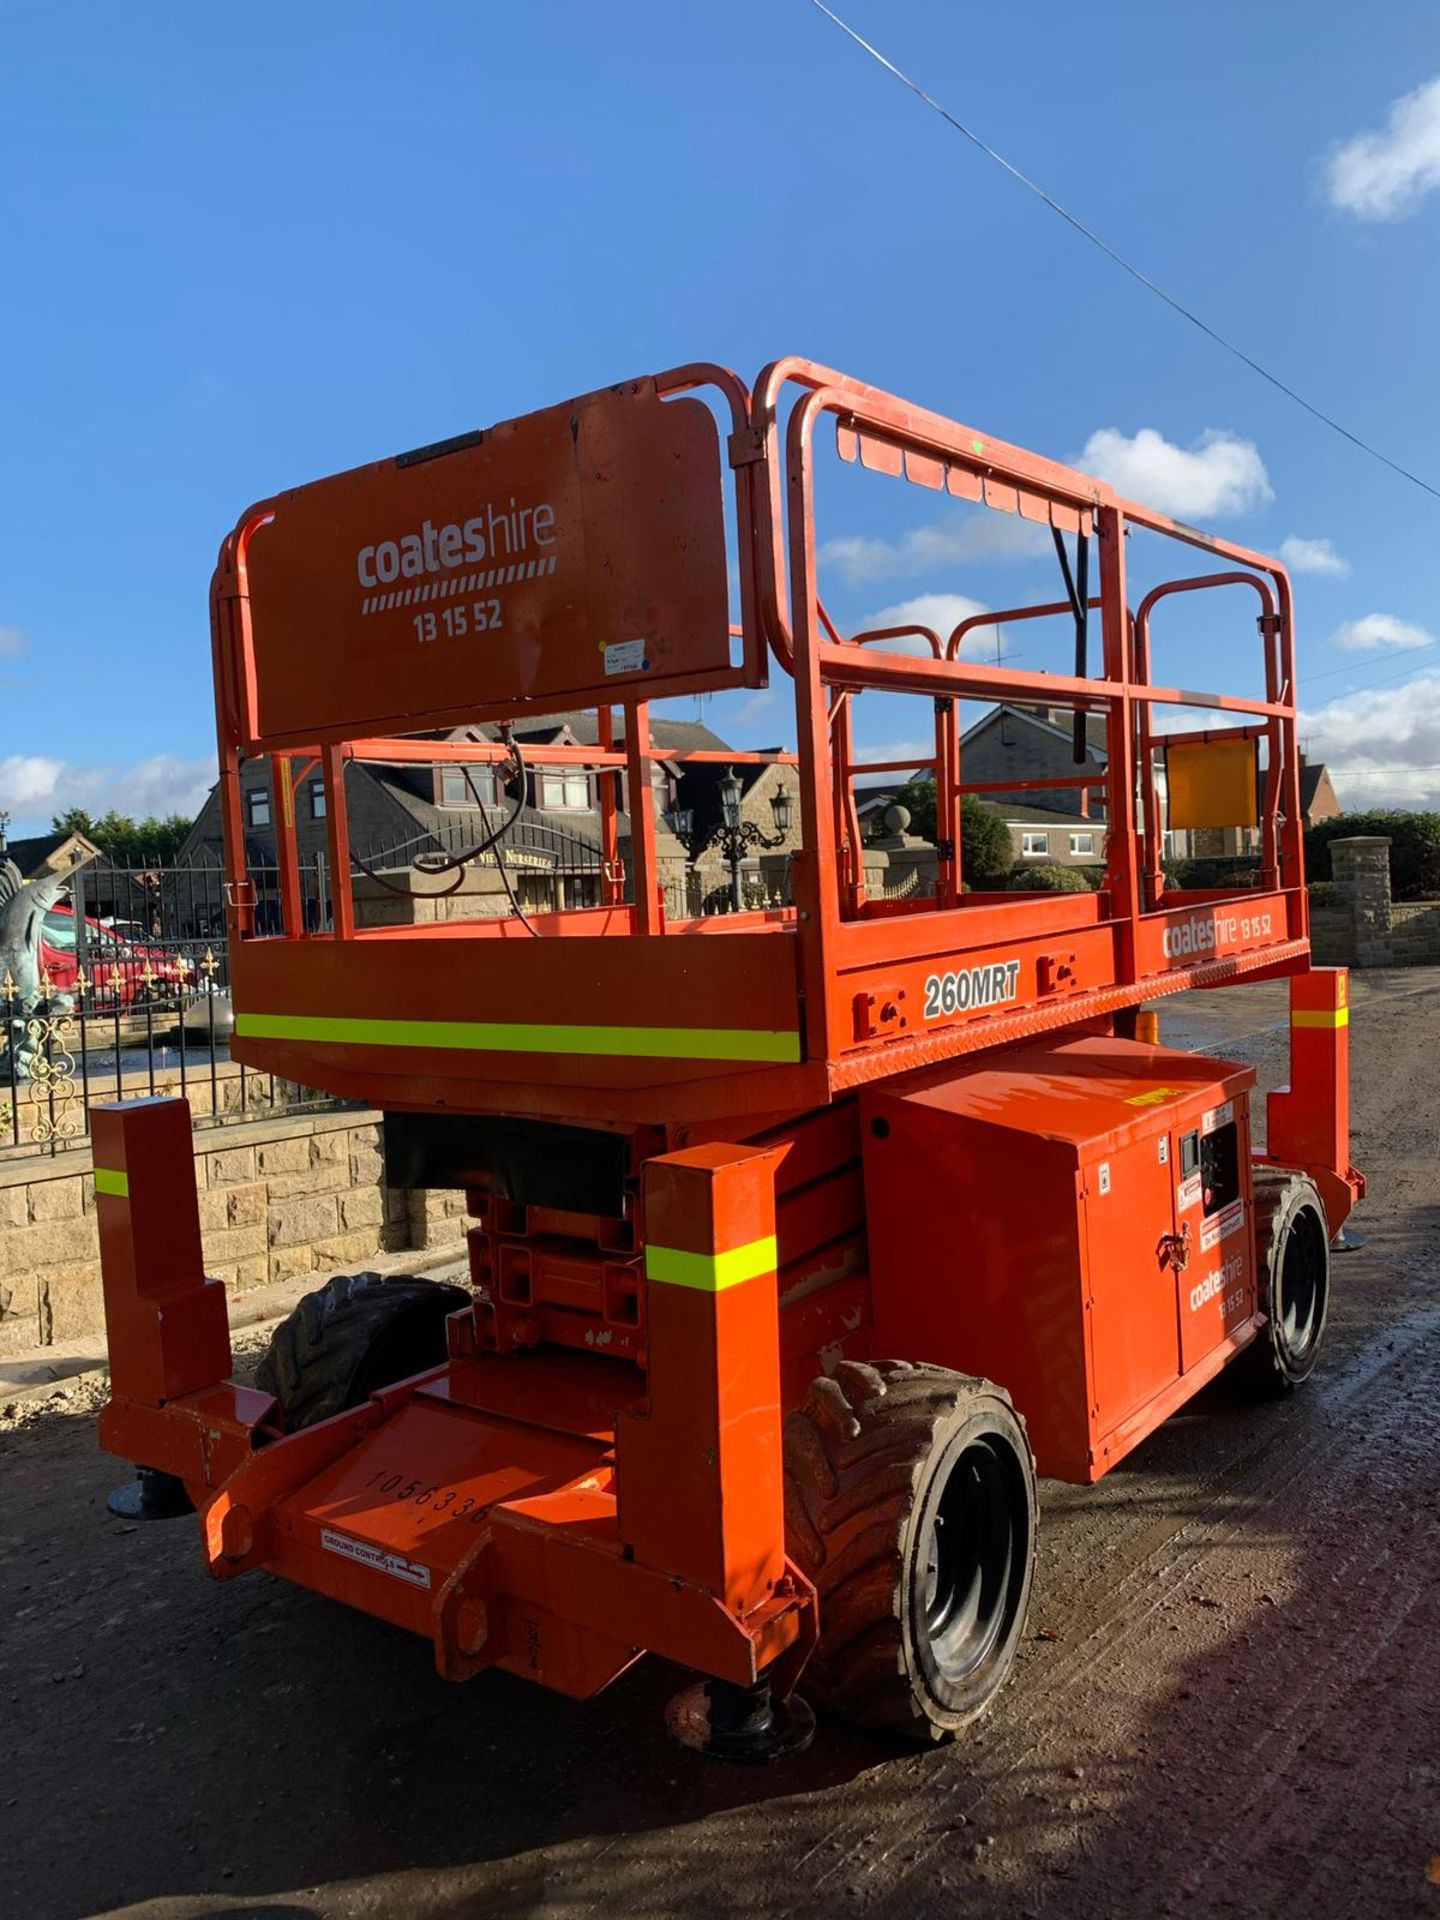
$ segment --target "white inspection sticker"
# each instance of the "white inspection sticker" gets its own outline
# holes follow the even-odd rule
[[[603,647],[604,669],[606,676],[646,671],[648,664],[646,656],[646,643],[644,639],[637,639],[607,644]]]
[[[427,1589],[431,1587],[431,1569],[399,1554],[329,1529],[321,1529],[321,1545],[324,1550],[353,1560],[360,1564],[398,1579],[412,1586]]]

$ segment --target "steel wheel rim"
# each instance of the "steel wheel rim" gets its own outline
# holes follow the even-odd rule
[[[1316,1342],[1323,1306],[1324,1276],[1323,1242],[1321,1230],[1308,1208],[1297,1216],[1287,1236],[1280,1264],[1278,1322],[1284,1351],[1293,1362],[1303,1362]]]
[[[965,1682],[989,1657],[1004,1637],[1013,1611],[1014,1568],[1024,1563],[1026,1522],[1012,1458],[989,1436],[981,1436],[964,1448],[954,1463],[927,1527],[918,1566],[921,1582],[919,1611],[937,1673],[953,1686]]]

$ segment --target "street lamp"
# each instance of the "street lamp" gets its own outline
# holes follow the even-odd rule
[[[789,832],[792,816],[790,795],[783,787],[777,789],[770,802],[776,828],[774,835],[767,835],[754,822],[741,819],[743,783],[732,765],[719,785],[723,823],[713,839],[731,867],[731,910],[742,911],[741,864],[747,849],[773,849],[781,844]]]
[[[768,836],[755,823],[741,818],[744,783],[731,765],[718,785],[721,814],[721,825],[700,845],[693,808],[673,806],[663,816],[670,833],[682,844],[691,862],[697,861],[710,846],[718,848],[731,867],[731,909],[738,911],[743,907],[740,868],[747,849],[772,849],[781,845],[790,832],[793,818],[792,797],[782,786],[771,797],[770,803],[776,831]]]

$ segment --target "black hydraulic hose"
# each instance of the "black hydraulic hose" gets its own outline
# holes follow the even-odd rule
[[[514,778],[515,796],[509,811],[497,827],[472,847],[458,854],[420,853],[410,861],[411,870],[429,875],[455,874],[451,886],[422,894],[407,886],[389,881],[350,848],[350,860],[364,875],[386,891],[401,898],[447,898],[457,893],[463,884],[466,867],[492,849],[496,852],[497,867],[513,910],[534,936],[538,932],[526,917],[517,900],[504,861],[500,844],[515,826],[526,799],[526,767],[520,747],[506,726],[502,732]],[[460,767],[466,785],[479,811],[485,810],[467,767]]]
[[[502,737],[507,748],[515,785],[515,797],[507,816],[494,830],[472,847],[456,855],[419,853],[411,863],[415,870],[428,873],[441,873],[461,869],[491,849],[513,829],[525,802],[526,782],[526,768],[520,748],[510,735],[508,728],[502,730]],[[484,809],[468,769],[462,765],[460,770],[473,800],[483,813]]]
[[[1077,582],[1076,591],[1078,602],[1076,627],[1075,676],[1080,679],[1088,678],[1089,539],[1082,530],[1077,535]],[[1087,711],[1077,707],[1073,716],[1072,750],[1074,763],[1078,765],[1085,763],[1088,748]]]
[[[1082,679],[1088,677],[1089,541],[1083,531],[1077,534],[1077,577],[1073,573],[1061,530],[1052,526],[1052,535],[1075,622],[1075,677]],[[1073,717],[1072,747],[1074,763],[1083,764],[1087,756],[1088,744],[1085,709],[1076,707]]]

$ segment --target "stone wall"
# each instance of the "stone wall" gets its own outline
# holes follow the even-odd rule
[[[1395,903],[1391,894],[1389,838],[1382,836],[1358,836],[1330,842],[1335,903],[1311,911],[1312,952],[1320,964],[1384,967],[1440,964],[1440,902]]]
[[[393,1191],[383,1184],[378,1114],[352,1110],[199,1129],[195,1135],[195,1166],[206,1268],[236,1296],[258,1286],[359,1267],[376,1255],[411,1248],[460,1250],[464,1228],[463,1193]],[[74,1148],[50,1158],[22,1157],[0,1163],[0,1353],[83,1338],[103,1330],[91,1156]]]

